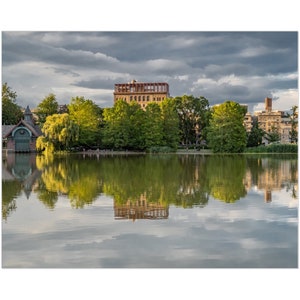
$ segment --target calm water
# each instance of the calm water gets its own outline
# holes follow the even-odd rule
[[[165,268],[298,268],[298,156],[287,155],[251,156],[158,155],[124,156],[90,156],[74,155],[50,157],[30,155],[10,155],[3,157],[2,170],[2,267],[8,268]]]

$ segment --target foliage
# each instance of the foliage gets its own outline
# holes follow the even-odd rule
[[[38,104],[36,113],[38,117],[40,125],[42,126],[46,121],[47,116],[48,116],[59,113],[58,112],[58,103],[55,95],[51,93],[47,96]]]
[[[296,144],[271,144],[269,145],[265,146],[261,146],[250,148],[248,148],[244,151],[247,153],[298,153],[298,145]]]
[[[210,112],[209,108],[209,104],[208,100],[204,97],[195,98],[194,96],[190,95],[191,96],[186,95],[177,97],[174,99],[179,119],[179,123],[181,138],[182,143],[186,145],[191,144],[198,144],[202,141],[206,139],[205,133],[205,129],[207,125]]]
[[[38,152],[42,152],[45,151],[47,153],[53,153],[55,150],[54,143],[43,136],[39,136],[36,141],[36,149]]]
[[[247,134],[247,147],[254,147],[258,146],[262,144],[262,139],[265,133],[264,132],[261,128],[259,128],[257,120],[256,122],[254,122],[252,127],[250,133]]]
[[[272,126],[270,131],[265,133],[265,136],[264,136],[266,140],[270,143],[276,142],[280,141],[280,135],[278,129],[276,127]]]
[[[213,108],[212,116],[208,130],[208,136],[209,146],[212,148],[213,152],[228,153],[238,153],[243,152],[246,146],[247,139],[246,135],[246,131],[244,127],[243,122],[245,111],[241,105],[233,101],[227,101],[222,104]]]
[[[18,123],[21,119],[23,115],[21,108],[16,104],[17,94],[9,87],[7,83],[3,83],[5,84],[2,84],[2,125],[14,125]]]
[[[171,147],[167,146],[154,146],[152,147],[151,147],[147,150],[151,153],[170,153],[175,152],[175,149]]]
[[[148,150],[153,147],[167,146],[176,149],[178,141],[179,130],[178,129],[178,119],[174,104],[164,101],[161,107],[156,103],[149,103],[144,111],[137,102],[133,101],[130,104],[122,100],[118,100],[112,108],[105,108],[103,112],[103,120],[104,124],[103,131],[103,146],[107,148],[112,148],[118,150],[124,149],[141,151]]]
[[[166,98],[161,104],[161,109],[163,132],[163,139],[165,144],[169,147],[175,150],[178,146],[180,139],[179,118],[176,107],[176,104],[174,100],[169,98]]]
[[[298,133],[297,129],[298,121],[298,116],[297,109],[298,111],[298,106],[293,106],[291,110],[292,110],[292,113],[290,114],[291,126],[291,130],[289,134],[290,139],[291,143],[297,143],[298,141]]]
[[[130,127],[130,108],[128,103],[122,100],[118,100],[112,108],[105,108],[103,112],[104,127],[103,140],[104,146],[115,149],[126,149],[129,145]]]
[[[145,122],[144,127],[145,143],[146,149],[157,146],[162,146],[163,144],[163,125],[161,115],[161,111],[160,106],[156,103],[152,102],[147,105],[145,113]]]
[[[43,150],[47,149],[48,151],[55,150],[55,151],[60,150],[65,150],[69,148],[73,145],[78,141],[79,132],[79,128],[77,124],[70,118],[69,114],[65,113],[66,114],[55,114],[47,117],[44,125],[42,131],[45,137],[39,137],[37,141],[37,150]]]
[[[100,143],[99,128],[100,130],[100,121],[102,117],[102,109],[93,102],[92,100],[86,99],[83,97],[76,97],[72,98],[71,102],[68,107],[69,111],[70,118],[73,122],[77,124],[79,128],[79,134],[77,142],[78,145],[88,146],[92,145],[96,145]]]

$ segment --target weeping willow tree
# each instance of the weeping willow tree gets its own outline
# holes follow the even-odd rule
[[[43,127],[42,131],[44,135],[38,138],[36,145],[38,151],[44,151],[51,152],[69,149],[72,145],[78,141],[79,135],[79,126],[75,122],[71,120],[69,114],[65,113],[66,114],[54,114],[47,117]]]

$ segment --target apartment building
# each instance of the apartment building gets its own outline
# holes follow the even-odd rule
[[[252,119],[257,118],[258,126],[266,132],[271,132],[277,130],[280,136],[280,143],[290,143],[290,133],[292,130],[292,123],[290,118],[285,112],[272,109],[272,98],[267,97],[265,100],[265,111],[258,111],[254,112],[254,116],[252,116]],[[249,115],[247,119],[248,125],[248,130],[251,129]]]
[[[143,109],[151,102],[155,102],[159,103],[165,99],[169,97],[169,87],[168,83],[162,82],[154,82],[150,83],[138,82],[135,80],[133,80],[129,83],[123,83],[115,84],[114,93],[114,103],[120,99],[129,103],[132,101],[136,101]]]

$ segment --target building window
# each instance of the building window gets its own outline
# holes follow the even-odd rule
[[[133,97],[134,96],[130,96],[130,101],[132,101]]]

